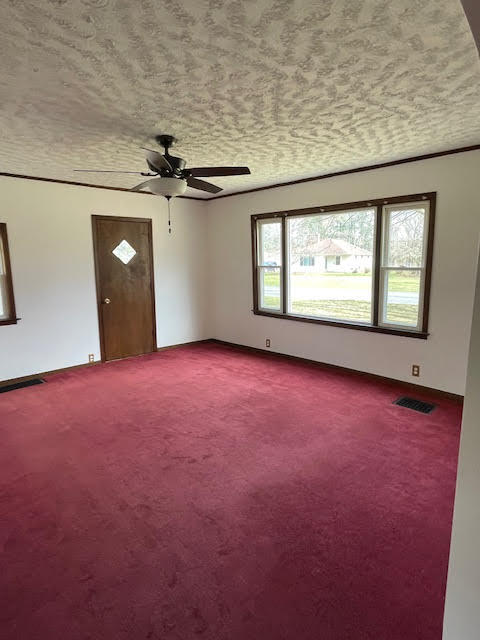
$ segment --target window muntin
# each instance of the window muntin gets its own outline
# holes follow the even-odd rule
[[[10,261],[7,236],[6,224],[0,222],[0,324],[11,324],[16,322],[15,306],[14,302],[12,280],[10,265]]]
[[[359,203],[252,216],[252,230],[254,234],[256,291],[254,312],[286,318],[417,337],[427,337],[428,309],[432,257],[435,193],[406,196]],[[265,229],[265,241],[260,243],[262,224],[275,225],[277,261],[272,259],[272,242],[266,242],[268,234]],[[329,271],[335,272],[336,284],[327,288],[312,280]],[[326,242],[336,240],[336,247],[318,246],[319,240]],[[264,275],[262,288],[262,274],[267,268],[273,270],[269,276]],[[357,278],[354,296],[351,284]]]

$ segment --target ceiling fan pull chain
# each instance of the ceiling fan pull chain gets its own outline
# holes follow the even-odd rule
[[[168,210],[168,231],[170,235],[172,233],[171,224],[171,219],[170,202],[171,198],[167,196]]]

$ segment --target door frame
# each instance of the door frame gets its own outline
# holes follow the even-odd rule
[[[150,256],[150,274],[152,309],[152,324],[153,328],[152,335],[152,353],[157,351],[156,309],[154,274],[153,249],[152,218],[141,218],[125,216],[105,215],[100,215],[92,214],[93,250],[94,257],[95,277],[97,304],[97,312],[99,329],[101,361],[106,363],[104,328],[103,323],[102,306],[102,302],[100,286],[100,276],[97,251],[97,231],[96,222],[102,220],[128,222],[138,222],[147,223],[148,227],[149,252]]]

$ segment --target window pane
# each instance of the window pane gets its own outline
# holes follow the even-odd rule
[[[10,312],[8,304],[6,286],[6,278],[4,274],[0,274],[0,320],[4,320],[9,318]]]
[[[386,260],[383,266],[410,267],[421,267],[423,264],[423,248],[424,234],[425,208],[419,206],[418,208],[402,209],[396,209],[392,208],[388,209],[386,234],[387,232],[386,255]]]
[[[394,270],[386,270],[384,273],[384,287],[385,293],[384,316],[383,321],[390,324],[417,327],[419,318],[419,309],[421,278],[421,270],[410,271]]]
[[[322,317],[334,319],[370,323],[372,314],[372,274],[375,220],[374,209],[293,217],[287,220],[289,261],[289,312],[300,315]]]
[[[0,320],[4,320],[9,318],[10,312],[7,290],[6,265],[3,241],[2,235],[0,233]]]
[[[268,266],[276,266],[281,265],[282,261],[281,236],[281,222],[276,220],[266,222],[262,221],[258,223],[259,235],[259,265]]]
[[[129,263],[138,252],[129,244],[127,240],[123,239],[113,250],[112,252],[119,260],[125,264]]]
[[[281,307],[281,295],[280,290],[281,276],[279,267],[259,267],[260,285],[260,308],[269,309],[279,311]]]

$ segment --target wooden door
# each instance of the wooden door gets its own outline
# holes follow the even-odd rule
[[[154,297],[152,234],[151,220],[148,219],[93,215],[92,219],[98,307],[102,360],[110,360],[148,353],[156,350],[156,330]]]

